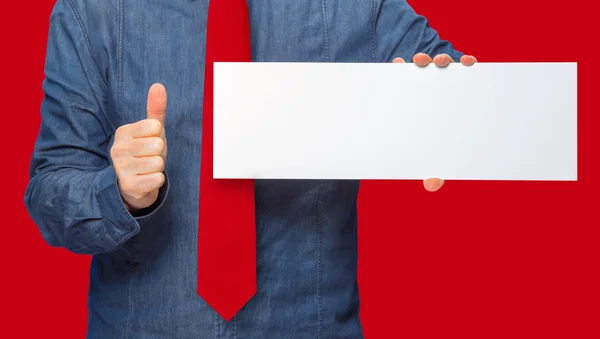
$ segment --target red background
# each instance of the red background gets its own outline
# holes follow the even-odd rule
[[[464,52],[475,55],[480,61],[578,61],[579,68],[579,183],[448,182],[442,191],[433,194],[424,192],[420,182],[364,182],[360,197],[360,290],[363,302],[362,315],[366,338],[600,338],[599,266],[598,198],[595,190],[598,186],[598,108],[594,101],[598,72],[592,62],[600,59],[594,51],[598,40],[592,1],[576,0],[555,2],[539,0],[455,1],[411,0],[411,5],[420,13],[428,17],[432,26]],[[54,0],[30,1],[3,1],[0,23],[2,79],[1,98],[3,167],[1,240],[2,331],[5,338],[34,338],[55,334],[63,338],[83,338],[86,330],[86,307],[89,258],[46,246],[26,212],[23,201],[29,160],[39,124],[39,106],[42,98],[41,85],[49,16]]]

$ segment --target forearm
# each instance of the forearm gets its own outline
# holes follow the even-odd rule
[[[439,54],[449,54],[457,63],[463,54],[463,53],[455,49],[453,45],[448,41],[442,40],[437,32],[429,24],[426,18],[416,13],[405,0],[386,0],[381,3],[376,27],[377,55],[378,62],[389,62],[397,57],[401,57],[407,62],[411,62],[413,57],[419,53],[425,53],[433,57]]]

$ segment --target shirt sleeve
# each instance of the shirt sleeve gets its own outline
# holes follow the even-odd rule
[[[457,63],[464,54],[456,50],[449,41],[442,40],[437,32],[429,24],[426,18],[416,13],[406,0],[383,0],[378,9],[376,25],[376,43],[377,47],[376,56],[378,62],[389,62],[397,57],[401,57],[407,62],[412,62],[412,58],[419,53],[425,53],[432,57],[439,54],[449,54]]]
[[[139,232],[141,224],[160,208],[168,196],[169,182],[168,178],[160,190],[157,202],[149,208],[132,215],[126,208],[121,198],[117,182],[117,177],[109,156],[114,127],[109,123],[106,113],[106,85],[91,55],[84,24],[69,1],[58,0],[51,14],[45,68],[45,78],[42,86],[44,97],[41,106],[41,124],[32,155],[29,174],[30,178],[24,199],[27,210],[40,231],[42,236],[51,246],[64,247],[73,252],[83,254],[96,254],[114,251]]]

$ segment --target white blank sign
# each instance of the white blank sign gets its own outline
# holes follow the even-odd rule
[[[214,178],[295,179],[420,179],[434,177],[465,180],[543,180],[552,181],[577,180],[577,63],[478,63],[469,67],[454,63],[443,69],[432,65],[422,68],[412,64],[354,63],[215,63],[214,89]]]

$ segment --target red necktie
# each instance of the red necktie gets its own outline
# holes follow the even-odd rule
[[[256,238],[254,192],[254,180],[213,180],[213,62],[251,62],[250,33],[248,11],[246,0],[211,0],[209,4],[206,55],[202,135],[202,150],[200,187],[198,254],[198,293],[209,305],[228,322],[256,292]]]

